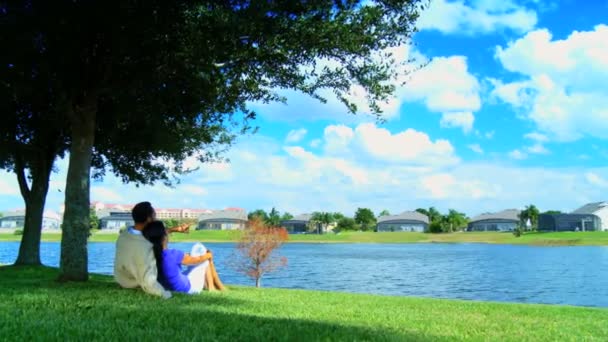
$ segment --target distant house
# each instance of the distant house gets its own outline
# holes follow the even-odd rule
[[[229,230],[244,229],[247,223],[247,213],[243,210],[220,210],[210,213],[204,214],[199,216],[199,222],[196,230]]]
[[[118,204],[106,203],[95,201],[91,202],[91,208],[95,210],[97,217],[103,217],[110,216],[111,213],[116,213],[121,212],[126,213],[130,213],[133,205],[129,204]]]
[[[110,212],[107,216],[100,218],[100,229],[105,230],[118,230],[122,228],[133,226],[134,224],[131,213],[127,212],[120,211],[118,212]]]
[[[424,232],[428,228],[429,220],[427,216],[421,213],[413,211],[407,211],[397,215],[380,216],[377,221],[377,232]]]
[[[5,213],[4,217],[0,218],[0,228],[9,229],[19,229],[24,227],[25,219],[25,210],[18,210],[20,211],[9,212]],[[55,229],[60,229],[61,225],[61,216],[53,211],[48,210],[43,213],[42,229],[52,230]]]
[[[593,214],[539,214],[538,231],[594,231],[601,230],[601,219]]]
[[[571,214],[578,214],[593,215],[599,218],[601,222],[600,223],[600,230],[604,230],[604,231],[608,230],[608,202],[596,202],[587,204],[580,208],[572,212]]]
[[[494,213],[485,213],[471,219],[467,227],[467,231],[511,231],[515,230],[519,222],[519,217],[520,211],[515,209],[509,209]]]
[[[312,215],[310,214],[300,214],[289,220],[281,221],[281,226],[285,228],[290,234],[297,234],[306,233],[309,229],[310,222]]]

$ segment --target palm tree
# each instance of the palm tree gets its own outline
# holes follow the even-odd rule
[[[461,228],[466,225],[467,221],[466,215],[457,211],[453,209],[450,209],[447,216],[446,217],[448,232],[452,232],[457,230]]]
[[[319,224],[322,228],[322,232],[326,232],[329,225],[330,225],[336,221],[336,219],[333,213],[327,212],[315,212],[312,214],[311,221],[315,223],[316,223],[318,228],[319,228]],[[318,229],[316,233],[320,233]]]
[[[280,213],[273,207],[268,215],[267,222],[267,224],[271,226],[272,227],[277,227],[280,225],[281,219]]]

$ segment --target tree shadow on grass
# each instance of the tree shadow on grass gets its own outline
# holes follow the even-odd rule
[[[203,307],[196,311],[184,309],[174,305],[170,306],[162,305],[155,307],[132,307],[120,305],[106,305],[85,308],[74,305],[69,305],[62,308],[56,307],[51,310],[39,307],[34,308],[36,315],[28,315],[28,308],[23,308],[23,312],[15,316],[9,324],[9,330],[2,334],[16,340],[136,340],[140,341],[157,340],[189,340],[236,341],[315,341],[320,340],[371,341],[441,341],[440,337],[413,333],[327,323],[310,320],[255,316],[248,314],[230,313],[207,310]]]
[[[234,341],[314,341],[318,340],[437,341],[445,338],[401,330],[383,329],[379,327],[350,325],[304,318],[272,317],[265,303],[256,303],[222,294],[204,294],[198,297],[179,295],[170,300],[161,300],[145,294],[140,290],[121,290],[110,277],[94,276],[92,282],[60,284],[55,281],[57,270],[49,268],[15,267],[0,267],[0,281],[2,285],[0,298],[0,336],[13,340],[207,340]],[[335,312],[338,318],[341,312]],[[258,307],[260,314],[255,314]]]

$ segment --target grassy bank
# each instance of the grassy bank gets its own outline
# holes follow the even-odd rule
[[[0,337],[9,340],[272,340],[297,340],[301,341],[324,340],[405,340],[428,341],[457,340],[545,341],[560,340],[604,340],[608,333],[608,310],[570,307],[490,303],[349,294],[325,292],[237,287],[226,293],[207,293],[197,296],[176,295],[173,299],[165,301],[144,294],[140,291],[121,289],[107,276],[93,276],[91,282],[80,284],[59,284],[55,281],[57,270],[46,268],[0,267],[0,323]]]
[[[346,232],[338,234],[312,235],[290,235],[290,242],[313,243],[476,243],[509,244],[544,245],[548,246],[577,245],[608,245],[608,232],[571,232],[549,233],[529,233],[517,239],[512,233],[486,232],[465,232],[446,234],[435,234],[396,232],[392,233],[355,232]],[[226,242],[235,241],[238,237],[238,232],[232,231],[193,231],[188,234],[172,234],[172,241],[190,242],[194,241],[215,242]],[[95,233],[91,236],[90,241],[97,242],[114,242],[118,234]],[[43,241],[61,241],[61,235],[57,233],[45,233],[41,236]],[[20,236],[9,234],[0,234],[0,241],[20,241]]]

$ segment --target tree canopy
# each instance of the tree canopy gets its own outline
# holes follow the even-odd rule
[[[349,217],[342,217],[337,221],[337,225],[336,230],[339,231],[346,231],[357,230],[357,225],[354,219]]]
[[[334,223],[336,222],[336,218],[334,214],[335,213],[327,212],[314,212],[311,216],[310,221],[314,224],[312,225],[318,226],[321,230],[322,231],[317,231],[317,233],[323,233],[327,232],[329,226]]]
[[[527,206],[526,206],[524,210],[521,211],[519,215],[520,221],[520,225],[525,228],[528,229],[527,225],[527,221],[530,220],[531,228],[529,229],[533,230],[537,229],[538,225],[538,220],[540,213],[539,209],[535,206],[535,205],[531,204]]]
[[[389,211],[385,209],[383,210],[379,213],[378,217],[386,216],[390,216],[391,215]]]
[[[374,229],[376,224],[376,218],[374,214],[371,209],[367,208],[358,208],[355,214],[354,218],[355,222],[359,225],[361,230],[366,231]]]
[[[365,89],[370,114],[381,115],[379,103],[394,91],[394,61],[385,49],[409,42],[422,1],[362,1],[149,1],[144,4],[138,1],[28,1],[0,4],[3,28],[0,38],[3,48],[1,71],[16,70],[7,81],[3,78],[0,102],[11,103],[15,93],[43,94],[41,100],[26,94],[18,107],[1,108],[34,128],[31,140],[61,140],[50,161],[60,153],[65,143],[70,148],[60,266],[64,280],[84,280],[88,278],[86,241],[89,233],[89,197],[91,176],[102,176],[109,170],[127,182],[146,184],[171,180],[172,172],[183,172],[182,161],[194,155],[204,162],[220,158],[236,136],[249,128],[248,121],[256,116],[247,106],[253,101],[267,102],[284,100],[275,91],[282,88],[295,89],[323,101],[322,90],[330,90],[354,113],[360,111],[348,92],[356,85]],[[33,120],[33,112],[62,116],[47,127],[62,133],[57,135],[38,133],[41,124]],[[32,173],[32,184],[45,179]],[[37,198],[37,205],[44,207],[44,202]],[[5,163],[0,166],[10,169],[12,164]]]

